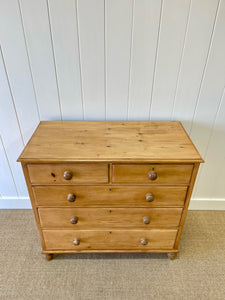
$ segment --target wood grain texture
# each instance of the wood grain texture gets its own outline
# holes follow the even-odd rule
[[[32,184],[43,184],[47,185],[52,184],[56,185],[57,184],[72,185],[77,184],[104,183],[108,183],[108,164],[28,164],[29,175]],[[63,173],[67,171],[72,172],[73,176],[71,180],[66,180]]]
[[[165,165],[149,164],[150,165],[144,164],[115,164],[113,167],[113,183],[122,184],[138,184],[136,183],[143,184],[166,184],[170,185],[179,184],[189,184],[190,179],[193,167],[192,163],[189,165],[163,164]],[[149,172],[153,170],[158,174],[156,180],[150,180],[148,176]]]
[[[161,228],[170,227],[175,227],[179,226],[182,210],[182,208],[138,208],[140,207],[132,208],[95,208],[87,207],[85,208],[39,208],[38,211],[42,228],[47,229],[84,229],[125,228],[145,229],[155,227]],[[77,224],[71,224],[71,217],[75,215],[78,219]],[[150,220],[150,224],[145,224],[142,219],[147,216]]]
[[[50,251],[70,251],[74,252],[95,250],[106,251],[130,251],[137,250],[141,252],[166,250],[172,254],[174,249],[178,251],[178,246],[198,168],[201,157],[182,126],[179,122],[62,122],[41,122],[29,142],[26,148],[19,159],[22,163],[40,236],[44,253],[52,253]],[[90,153],[96,157],[108,148],[115,144],[118,152],[122,153],[121,146],[130,149],[130,140],[136,145],[137,137],[139,142],[150,141],[154,149],[160,149],[158,155],[168,154],[168,150],[175,149],[174,156],[181,151],[188,145],[188,164],[184,158],[179,164],[170,159],[169,163],[157,163],[144,163],[141,156],[138,164],[137,158],[142,151],[146,156],[145,149],[136,147],[128,155],[135,163],[128,162],[120,155],[120,163],[114,163],[111,157],[107,162],[97,161],[91,157],[81,163],[76,156],[78,147],[85,145],[82,153]],[[45,157],[45,161],[40,164],[40,153],[48,153],[49,144],[54,151],[51,159]],[[63,162],[55,163],[69,151],[72,158],[69,163]],[[33,164],[23,153],[34,153]],[[172,207],[171,203],[176,205],[180,203],[180,207]],[[100,149],[96,150],[96,144]],[[168,257],[174,257],[170,253]],[[198,158],[196,163],[196,154]]]
[[[74,161],[123,161],[130,160],[155,162],[172,161],[177,160],[181,162],[198,161],[203,161],[201,157],[184,131],[179,122],[152,122],[148,121],[142,122],[122,122],[118,121],[86,122],[81,122],[59,121],[51,122],[45,121],[40,124],[27,146],[19,158],[19,161],[25,160],[28,161]]]
[[[116,249],[110,250],[87,250],[89,249],[81,250],[72,249],[74,250],[69,249],[71,250],[42,250],[41,254],[51,254],[56,253],[54,254],[71,253],[77,253],[75,254],[82,253],[169,253],[177,253],[180,251],[177,249],[142,249],[124,250],[114,250]]]
[[[43,230],[46,245],[48,250],[52,249],[57,250],[117,250],[143,250],[145,251],[149,249],[173,249],[174,241],[176,236],[177,230],[173,229],[154,229],[150,230],[116,230],[108,231],[102,230],[98,231],[94,230]],[[142,245],[140,241],[142,237],[146,237],[149,241],[147,245]],[[80,238],[80,245],[76,246],[73,245],[73,238]]]
[[[39,215],[38,216],[38,211],[35,204],[35,201],[33,193],[31,184],[29,178],[29,173],[27,167],[28,166],[24,163],[22,163],[21,162],[24,175],[26,182],[27,188],[28,190],[31,203],[34,215],[36,224],[38,231],[41,243],[42,249],[42,250],[46,250],[46,247],[45,242],[43,237],[43,233],[41,229]]]
[[[185,204],[182,215],[180,223],[180,226],[177,235],[175,244],[175,248],[179,248],[178,247],[180,240],[183,228],[188,210],[188,208],[190,201],[194,186],[194,185],[198,171],[200,163],[195,163],[192,174],[190,185],[188,189],[187,195],[186,197]]]
[[[47,206],[81,207],[95,206],[99,207],[111,207],[109,206],[118,207],[164,207],[183,206],[186,194],[187,187],[159,186],[119,186],[111,186],[59,186],[33,186],[33,192],[35,196],[37,206]],[[155,199],[151,202],[146,201],[146,194],[152,193]],[[74,202],[70,202],[67,200],[68,194],[74,194],[76,198]]]

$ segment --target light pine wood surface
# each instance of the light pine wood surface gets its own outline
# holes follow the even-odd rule
[[[187,165],[175,165],[177,164],[158,165],[150,164],[152,165],[132,164],[127,165],[123,164],[113,165],[113,177],[112,179],[113,183],[122,184],[133,184],[137,183],[142,184],[170,184],[174,185],[174,183],[179,184],[188,184],[189,182],[193,167],[193,164]],[[157,178],[153,181],[149,180],[148,173],[154,170],[157,174]]]
[[[186,216],[190,199],[199,165],[203,160],[185,131],[180,122],[62,122],[54,121],[50,122],[41,122],[19,158],[22,163],[36,221],[42,244],[42,252],[47,254],[46,259],[51,260],[53,253],[90,251],[117,252],[135,251],[140,252],[167,252],[170,259],[176,258],[173,254],[179,251],[178,246]]]
[[[59,229],[63,228],[78,229],[111,228],[109,227],[131,228],[136,229],[156,227],[175,227],[179,226],[182,210],[182,208],[141,208],[137,207],[135,208],[39,208],[38,211],[42,228],[47,229],[57,228]],[[72,225],[71,221],[72,216],[77,218],[77,223]],[[144,223],[145,216],[149,219],[149,223]]]
[[[183,206],[185,199],[187,190],[186,186],[134,186],[124,186],[113,185],[109,186],[34,186],[33,191],[35,198],[36,206],[50,206],[55,207],[60,206],[75,207],[84,207],[93,206],[108,207],[112,206],[117,207],[164,207]],[[74,202],[69,202],[67,198],[69,194],[73,194],[76,197]],[[150,193],[153,195],[153,201],[149,203],[146,199],[146,195]]]
[[[42,121],[33,135],[27,146],[17,161],[25,160],[30,162],[79,161],[146,161],[163,162],[167,161],[194,162],[202,162],[203,160],[187,135],[180,122],[163,122],[158,121],[152,122],[137,122],[133,121],[129,122],[104,121],[100,122],[60,121]]]
[[[175,238],[177,233],[177,229],[153,229],[151,230],[113,230],[109,231],[103,230],[82,230],[78,231],[72,230],[43,230],[44,237],[46,242],[46,248],[49,250],[57,249],[60,250],[75,250],[73,251],[86,250],[115,250],[138,250],[159,249],[172,249],[173,247]],[[141,238],[146,238],[148,242],[146,246],[141,244]],[[76,238],[80,240],[80,244],[76,246],[73,244],[73,240]]]
[[[31,182],[33,184],[45,184],[49,185],[54,184],[62,184],[66,185],[79,184],[108,183],[108,164],[28,164],[28,168]],[[67,171],[72,172],[72,177],[70,180],[66,180],[63,173]]]

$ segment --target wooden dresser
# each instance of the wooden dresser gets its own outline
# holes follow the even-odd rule
[[[114,121],[93,122],[89,121],[43,121],[39,125],[18,160],[22,165],[42,246],[42,251],[49,261],[55,253],[102,252],[162,252],[167,253],[170,259],[175,258],[187,212],[190,199],[199,165],[203,160],[191,141],[180,122],[172,121],[130,121],[126,122]]]

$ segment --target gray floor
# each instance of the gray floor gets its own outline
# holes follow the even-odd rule
[[[70,254],[58,255],[51,261],[47,261],[40,255],[40,243],[31,210],[0,210],[0,299],[83,299],[87,300],[110,299],[120,300],[145,299],[211,299],[225,299],[225,212],[211,212],[189,211],[182,237],[180,247],[180,252],[177,259],[173,261],[168,260],[165,254]]]

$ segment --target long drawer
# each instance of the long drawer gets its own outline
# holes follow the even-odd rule
[[[43,230],[43,233],[46,246],[46,250],[93,250],[143,250],[158,249],[156,250],[165,249],[173,249],[177,231],[176,229],[152,229],[148,230],[80,230]]]
[[[60,206],[75,207],[102,206],[106,207],[110,206],[121,207],[150,207],[173,206],[183,206],[187,190],[187,187],[183,186],[171,187],[173,186],[150,186],[87,186],[86,187],[80,186],[34,186],[33,190],[37,207],[38,206]]]
[[[113,175],[112,182],[118,184],[168,184],[172,185],[185,184],[189,184],[192,172],[193,166],[192,164],[181,164],[183,165],[175,164],[113,164]]]
[[[78,164],[67,163],[69,164],[28,164],[28,168],[31,184],[39,184],[48,185],[55,184],[72,185],[81,184],[102,183],[108,183],[108,164],[99,163],[99,164],[92,163],[88,164],[82,164],[76,163]]]
[[[182,210],[182,208],[112,208],[38,208],[41,226],[46,229],[55,228],[62,229],[66,228],[77,229],[100,228],[114,228],[118,227],[129,228],[138,228],[161,227],[174,227],[179,226]]]

